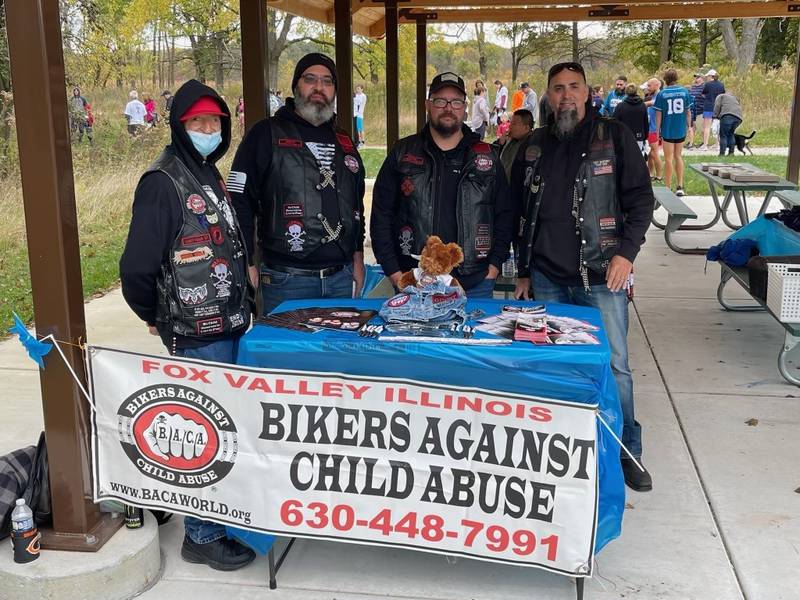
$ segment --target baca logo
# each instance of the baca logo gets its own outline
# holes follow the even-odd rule
[[[126,454],[140,472],[152,478],[183,487],[196,488],[212,485],[227,475],[232,468],[238,452],[237,431],[230,417],[221,405],[206,395],[192,388],[175,384],[158,384],[141,389],[127,398],[118,408],[118,425],[119,439]]]

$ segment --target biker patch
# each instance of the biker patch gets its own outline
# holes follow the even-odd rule
[[[243,313],[237,313],[228,317],[232,328],[240,327],[240,326],[244,325],[244,321],[245,321]]]
[[[616,231],[616,221],[615,217],[601,217],[599,220],[600,231]]]
[[[526,162],[532,162],[539,158],[541,154],[541,150],[539,146],[535,145],[530,145],[526,148],[524,157]]]
[[[489,224],[476,224],[475,248],[478,258],[484,258],[488,256],[488,253],[491,248],[491,232]]]
[[[304,248],[306,232],[304,230],[302,222],[294,220],[287,223],[287,230],[284,235],[286,236],[290,252],[301,252]]]
[[[344,164],[351,172],[356,173],[359,171],[359,165],[357,160],[353,156],[348,154],[344,158]]]
[[[212,240],[211,239],[210,234],[204,233],[200,234],[182,237],[180,241],[181,245],[188,246],[199,244],[208,243]]]
[[[303,204],[283,204],[283,218],[290,218],[303,217],[304,213]]]
[[[400,163],[404,162],[420,166],[424,165],[424,159],[420,156],[415,155],[410,153],[406,153],[401,159]]]
[[[478,155],[475,160],[475,165],[478,170],[484,172],[490,170],[493,166],[493,161],[490,157],[483,155]]]
[[[343,133],[337,132],[336,135],[337,140],[342,147],[345,152],[353,152],[354,150],[353,142],[349,136]]]
[[[592,160],[592,172],[594,176],[613,174],[613,165],[611,159],[604,159],[600,160]]]
[[[192,194],[187,197],[186,205],[193,214],[200,215],[206,213],[206,202],[200,195],[196,194]]]
[[[299,149],[303,147],[302,141],[298,139],[286,138],[280,138],[278,141],[278,147],[285,147]]]
[[[213,243],[216,245],[222,245],[224,242],[224,238],[221,227],[218,225],[211,225],[208,230]]]
[[[232,274],[230,271],[228,261],[222,258],[218,258],[211,262],[211,272],[210,276],[212,281],[212,286],[216,289],[216,298],[225,298],[229,297],[232,284]]]
[[[200,320],[196,322],[196,331],[197,335],[206,335],[218,333],[223,333],[223,321],[222,317],[213,318]]]
[[[415,189],[415,187],[412,181],[409,177],[405,177],[400,186],[400,189],[404,196],[408,197],[412,194]]]
[[[411,252],[414,239],[412,227],[406,226],[401,228],[399,233],[400,249],[402,254],[407,256],[411,255]]]
[[[199,286],[191,288],[178,288],[179,296],[182,302],[187,305],[196,305],[201,303],[207,299],[208,292],[207,289],[207,284],[203,284]]]
[[[211,248],[207,246],[201,246],[194,249],[181,249],[174,252],[173,261],[175,265],[186,265],[211,259],[213,255]]]

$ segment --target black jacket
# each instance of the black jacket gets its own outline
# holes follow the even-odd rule
[[[642,142],[647,139],[649,128],[647,109],[641,97],[628,95],[623,102],[616,105],[614,112],[613,117],[627,126],[634,135],[637,142]]]
[[[151,325],[155,324],[157,302],[157,279],[163,262],[168,261],[170,248],[182,225],[183,215],[174,184],[167,174],[157,172],[145,173],[140,180],[135,193],[128,237],[120,263],[120,274],[123,297],[139,318]],[[214,163],[226,153],[231,139],[231,120],[229,111],[225,103],[213,89],[195,80],[189,80],[175,93],[169,119],[171,131],[171,143],[164,150],[178,157],[201,184],[210,186],[218,198],[225,198],[221,176]],[[222,144],[204,160],[194,147],[179,118],[204,94],[215,98],[226,116],[222,117]],[[197,347],[225,338],[208,336],[202,340],[180,337],[173,339],[162,333],[162,341],[169,347]]]

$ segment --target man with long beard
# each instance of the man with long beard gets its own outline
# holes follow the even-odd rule
[[[549,70],[547,96],[552,112],[546,125],[533,133],[526,148],[520,148],[512,172],[512,197],[521,208],[517,243],[519,276],[514,297],[529,300],[531,284],[536,301],[565,303],[595,307],[601,311],[611,350],[611,365],[618,388],[624,421],[622,441],[635,458],[641,458],[641,426],[635,421],[632,378],[628,362],[628,304],[632,291],[629,285],[629,277],[652,216],[654,198],[647,169],[633,135],[628,128],[615,120],[600,117],[592,106],[590,93],[582,65],[570,62],[555,65]],[[632,460],[623,457],[622,466],[626,484],[634,490],[645,491],[652,489],[650,473],[638,469]]]
[[[421,132],[398,141],[388,154],[375,181],[370,229],[374,255],[396,287],[403,272],[417,267],[417,259],[430,235],[438,235],[445,243],[457,242],[464,251],[464,262],[452,272],[469,296],[491,298],[500,267],[508,255],[512,235],[513,215],[506,176],[496,151],[465,125],[466,93],[463,79],[451,72],[445,72],[432,79],[427,102],[428,122]]]
[[[320,53],[311,53],[298,60],[292,82],[293,94],[274,116],[254,125],[240,144],[227,182],[252,262],[254,233],[257,229],[262,263],[249,265],[249,275],[255,286],[260,281],[263,313],[267,314],[284,300],[319,298],[350,298],[359,296],[364,280],[363,244],[365,231],[363,218],[364,166],[350,136],[335,127],[336,68],[332,59]]]

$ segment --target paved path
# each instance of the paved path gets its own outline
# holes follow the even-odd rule
[[[776,370],[776,359],[784,330],[764,313],[725,313],[714,300],[719,268],[698,256],[677,255],[666,248],[661,231],[652,229],[637,264],[636,300],[631,315],[630,347],[637,402],[637,417],[643,425],[644,459],[654,478],[654,491],[646,494],[628,493],[622,536],[597,555],[597,576],[587,583],[587,599],[631,598],[674,600],[786,600],[799,598],[797,575],[800,570],[800,484],[796,461],[800,453],[800,390],[784,382]],[[177,519],[160,530],[164,569],[160,582],[139,597],[143,600],[203,599],[338,600],[453,600],[572,599],[575,592],[571,580],[532,569],[506,567],[463,559],[451,563],[444,557],[395,549],[299,540],[279,574],[279,590],[269,591],[265,558],[238,572],[222,573],[183,562],[178,554],[183,529]],[[37,372],[13,339],[0,344],[0,370],[5,375],[4,426],[0,432],[0,453],[35,441],[42,424]],[[89,339],[94,343],[160,353],[160,345],[129,312],[117,290],[86,305]],[[702,244],[716,243],[729,233],[721,227],[692,235]],[[686,198],[703,218],[711,201],[706,198]]]

